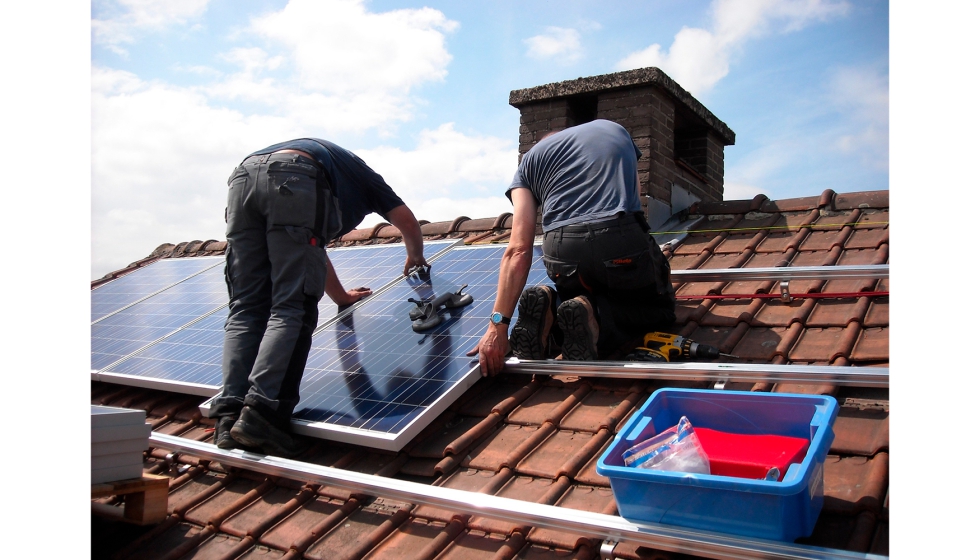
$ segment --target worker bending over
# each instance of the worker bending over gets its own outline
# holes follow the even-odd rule
[[[547,359],[560,347],[563,360],[595,360],[626,342],[629,336],[654,331],[673,323],[675,298],[669,275],[669,264],[651,236],[641,208],[637,164],[640,152],[623,126],[606,120],[595,120],[545,136],[525,154],[506,193],[514,207],[511,237],[501,261],[496,300],[488,329],[477,346],[468,355],[478,354],[482,375],[498,374],[510,349],[521,359]],[[554,287],[542,285],[524,289],[532,261],[537,208],[542,210],[544,264]],[[507,328],[516,305],[520,314],[509,338]]]
[[[326,253],[325,245],[355,228],[368,213],[376,212],[400,230],[406,246],[405,275],[412,267],[426,265],[420,226],[414,215],[385,181],[354,154],[326,140],[304,138],[276,144],[250,154],[234,171],[228,181],[226,279],[230,297],[222,360],[223,388],[211,405],[211,416],[217,417],[214,442],[221,449],[243,447],[289,458],[303,452],[308,445],[291,435],[290,419],[299,399],[299,387],[311,346],[312,334],[317,324],[319,301],[325,292],[339,307],[347,306],[373,293],[366,287],[345,289],[337,276]]]

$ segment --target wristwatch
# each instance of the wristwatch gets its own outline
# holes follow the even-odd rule
[[[493,312],[490,318],[492,324],[496,325],[501,324],[509,325],[512,318],[504,316],[501,312]]]

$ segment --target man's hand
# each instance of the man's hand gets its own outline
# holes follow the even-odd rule
[[[404,268],[403,272],[403,276],[408,276],[410,272],[414,267],[418,266],[427,267],[428,265],[425,258],[422,255],[414,259],[410,254],[406,259]]]
[[[372,294],[373,292],[370,288],[364,287],[359,287],[353,289],[347,290],[344,295],[333,298],[335,303],[340,307],[352,304]]]
[[[479,358],[481,373],[484,377],[497,375],[502,370],[505,357],[510,351],[506,325],[502,324],[495,326],[491,324],[477,346],[467,353],[467,357],[479,354]]]

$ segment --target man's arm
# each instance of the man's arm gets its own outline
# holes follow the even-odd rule
[[[372,289],[365,287],[360,287],[349,290],[345,290],[340,281],[333,267],[328,254],[326,260],[326,277],[324,290],[327,296],[331,298],[337,305],[341,307],[352,304],[372,294]]]
[[[532,262],[537,205],[530,190],[526,188],[515,188],[510,191],[514,209],[511,234],[507,248],[501,260],[501,266],[498,278],[497,296],[492,310],[498,312],[508,317],[512,317],[519,298],[525,286]],[[471,356],[478,352],[482,376],[493,376],[500,372],[503,366],[504,358],[510,349],[507,333],[508,326],[504,324],[490,325],[477,346],[466,355]]]
[[[423,251],[423,239],[419,223],[413,213],[406,205],[402,204],[388,212],[385,218],[400,231],[405,242],[407,256],[403,274],[408,275],[410,269],[415,266],[427,266]]]

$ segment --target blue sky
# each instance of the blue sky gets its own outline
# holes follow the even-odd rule
[[[774,199],[817,195],[828,188],[843,192],[889,188],[889,5],[881,0],[713,0],[478,2],[371,0],[97,0],[92,3],[92,279],[146,256],[160,244],[223,237],[224,183],[233,166],[252,150],[293,137],[321,136],[356,152],[386,178],[421,219],[432,221],[495,216],[511,208],[502,193],[516,168],[519,112],[507,103],[510,90],[646,66],[659,66],[736,132],[736,144],[726,148],[726,199],[751,198],[760,192]],[[361,226],[382,221],[372,214]]]

